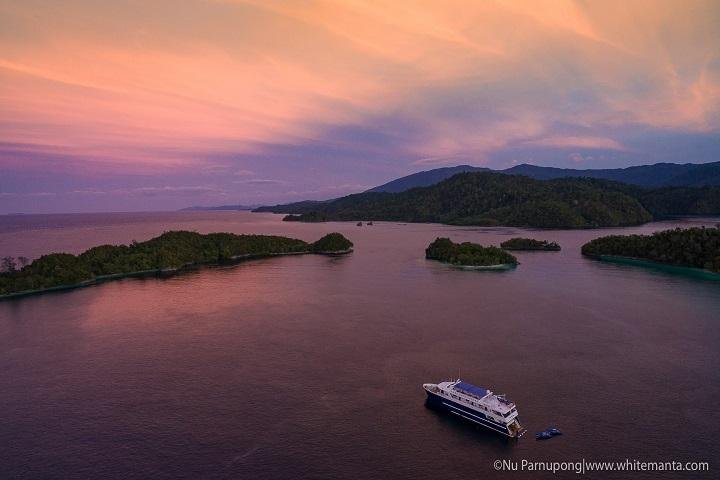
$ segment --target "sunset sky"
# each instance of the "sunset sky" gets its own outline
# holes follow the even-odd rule
[[[464,164],[504,168],[520,163],[579,168],[607,168],[666,161],[699,163],[720,160],[720,1],[692,1],[364,1],[220,0],[68,1],[0,0],[0,213],[179,209],[190,205],[255,204],[330,198],[363,190],[402,175],[441,166]]]

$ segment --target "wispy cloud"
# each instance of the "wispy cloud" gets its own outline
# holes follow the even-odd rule
[[[0,196],[5,197],[52,197],[58,194],[55,192],[0,192]]]
[[[209,194],[222,195],[226,194],[225,190],[214,186],[164,186],[156,187],[141,187],[129,190],[129,193],[134,194],[138,194],[146,196],[169,195],[188,195],[186,194],[196,195]]]
[[[247,180],[235,180],[232,182],[236,184],[249,185],[287,185],[287,182],[285,181],[273,179],[249,179]]]
[[[720,5],[716,2],[577,2],[572,0],[475,2],[431,2],[403,0],[385,2],[266,0],[157,0],[138,17],[132,3],[79,0],[68,4],[4,2],[0,26],[13,26],[0,42],[0,173],[17,175],[27,193],[43,191],[61,175],[69,185],[57,191],[82,190],[97,179],[100,191],[121,190],[113,179],[124,176],[126,196],[188,196],[233,194],[279,196],[334,185],[370,184],[416,167],[468,163],[501,166],[541,158],[560,164],[576,162],[567,152],[579,154],[588,165],[606,157],[619,164],[672,160],[653,138],[681,138],[706,146],[688,149],[698,157],[676,159],[685,161],[717,158],[720,148],[710,140],[720,135]],[[140,192],[136,184],[159,185]],[[217,189],[192,187],[197,183],[212,184]]]
[[[471,155],[463,154],[458,154],[454,155],[443,155],[424,157],[413,161],[411,165],[424,166],[458,165],[460,163],[474,163],[478,160]]]
[[[62,196],[99,196],[112,195],[121,196],[125,195],[144,196],[175,195],[200,195],[205,194],[224,195],[228,194],[225,190],[216,186],[200,185],[202,186],[147,186],[131,188],[119,188],[107,189],[93,188],[79,189],[67,191],[49,192],[0,192],[0,196],[13,197],[39,197]]]
[[[595,137],[559,136],[551,136],[543,138],[521,142],[525,145],[533,146],[552,147],[565,148],[578,147],[592,149],[617,150],[626,150],[618,141],[611,138]]]

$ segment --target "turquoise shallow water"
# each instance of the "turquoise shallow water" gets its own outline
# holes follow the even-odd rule
[[[0,406],[5,415],[0,433],[0,478],[477,478],[537,478],[526,472],[495,472],[494,459],[711,461],[708,478],[715,478],[713,463],[720,455],[718,404],[720,397],[720,283],[685,275],[582,258],[579,247],[591,238],[612,233],[644,233],[680,225],[716,224],[718,219],[681,220],[626,229],[530,232],[511,228],[475,228],[386,223],[361,228],[352,223],[310,224],[282,223],[279,216],[241,212],[168,213],[0,217],[0,254],[33,257],[58,249],[76,253],[96,244],[143,240],[170,229],[280,234],[311,240],[337,230],[355,241],[355,252],[345,257],[300,256],[263,259],[231,267],[205,269],[166,279],[127,279],[76,290],[0,302]],[[503,392],[516,403],[530,434],[512,443],[425,408],[422,384],[458,375],[465,380]],[[495,245],[517,234],[560,242],[562,252],[515,252],[521,264],[511,271],[465,271],[423,259],[424,247],[437,236]],[[703,478],[703,474],[639,473],[603,475],[612,478]],[[566,434],[546,442],[536,442],[531,434],[552,425]]]
[[[661,272],[708,280],[720,280],[720,273],[715,272],[704,269],[669,265],[657,262],[636,258],[620,256],[606,255],[602,255],[597,258],[603,261],[624,265],[636,266],[654,270]]]

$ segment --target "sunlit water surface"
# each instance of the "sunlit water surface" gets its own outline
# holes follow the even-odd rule
[[[650,232],[675,226],[714,225],[719,219],[698,219],[649,224],[629,229],[569,231],[528,231],[510,228],[471,228],[382,222],[360,228],[353,223],[302,224],[280,222],[280,216],[239,212],[0,216],[0,255],[35,257],[53,251],[80,252],[96,244],[141,241],[171,229],[288,235],[310,241],[337,230],[355,242],[355,253],[345,257],[295,256],[252,261],[231,267],[204,269],[166,279],[128,279],[72,291],[0,302],[0,478],[209,478],[267,479],[290,478],[536,478],[528,472],[495,472],[494,459],[574,461],[587,460],[710,461],[709,478],[716,478],[720,453],[720,282],[636,267],[607,264],[583,258],[579,246],[594,237],[612,233]],[[504,393],[517,404],[528,434],[518,441],[509,441],[426,408],[421,384],[457,376]],[[509,272],[466,272],[424,259],[424,247],[437,236],[494,245],[516,234],[560,242],[561,253],[517,253],[521,265]],[[702,478],[703,473],[639,473],[602,475],[613,478]],[[547,442],[535,442],[532,433],[552,425],[565,433]]]

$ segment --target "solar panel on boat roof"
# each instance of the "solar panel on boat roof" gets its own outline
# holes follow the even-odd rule
[[[479,397],[483,397],[489,392],[484,388],[475,386],[471,384],[463,382],[460,382],[454,386],[454,390],[455,389],[462,392],[471,394],[475,395]]]

